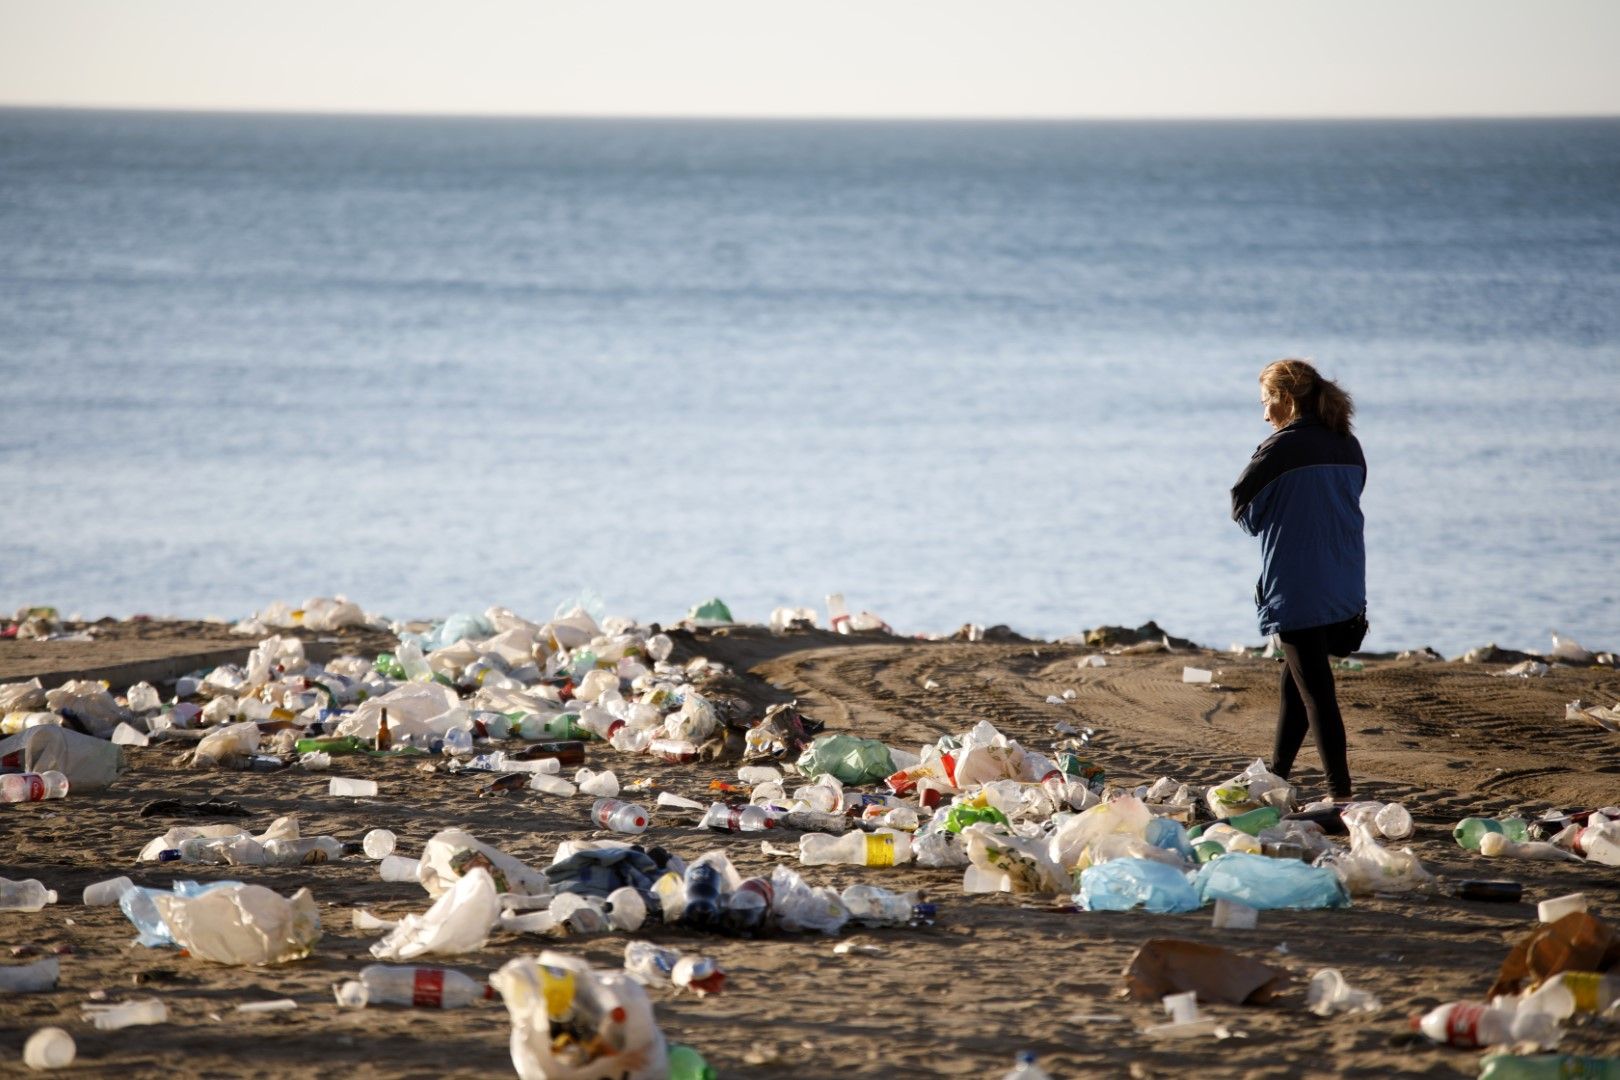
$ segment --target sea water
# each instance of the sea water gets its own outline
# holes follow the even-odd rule
[[[1354,393],[1370,475],[1365,494],[1372,647],[1544,646],[1555,628],[1597,648],[1620,645],[1620,124],[1617,120],[1317,123],[796,123],[311,117],[0,110],[0,609],[45,602],[67,612],[242,616],[275,600],[344,592],[370,610],[413,617],[502,604],[538,618],[579,593],[597,593],[609,611],[668,621],[715,594],[748,620],[837,591],[905,632],[948,631],[970,620],[1048,636],[1149,619],[1209,645],[1258,640],[1250,597],[1259,547],[1230,521],[1228,488],[1265,434],[1255,377],[1270,358],[1305,354]]]

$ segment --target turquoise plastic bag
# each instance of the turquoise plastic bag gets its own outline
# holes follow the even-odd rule
[[[1124,911],[1140,906],[1153,913],[1179,913],[1197,910],[1203,904],[1184,873],[1164,863],[1140,858],[1120,858],[1086,868],[1081,874],[1077,902],[1082,909],[1090,911]]]
[[[862,739],[847,735],[839,734],[818,738],[798,759],[797,766],[804,775],[811,777],[829,773],[846,785],[858,785],[880,781],[895,772],[889,748],[879,740]]]
[[[1352,906],[1349,895],[1340,877],[1331,868],[1310,866],[1300,861],[1243,853],[1229,853],[1217,857],[1200,868],[1192,883],[1202,901],[1211,902],[1220,899],[1237,902],[1259,910],[1337,908]]]

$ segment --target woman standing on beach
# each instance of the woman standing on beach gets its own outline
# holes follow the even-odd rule
[[[1285,663],[1281,678],[1281,698],[1271,769],[1287,779],[1308,728],[1314,736],[1333,800],[1340,803],[1352,797],[1344,724],[1337,704],[1330,655],[1346,655],[1358,647],[1366,631],[1365,550],[1360,498],[1367,468],[1359,442],[1350,431],[1354,408],[1350,396],[1303,359],[1282,359],[1269,364],[1259,377],[1265,419],[1276,432],[1261,443],[1231,492],[1233,517],[1246,532],[1261,538],[1262,572],[1255,591],[1261,633],[1280,637]]]

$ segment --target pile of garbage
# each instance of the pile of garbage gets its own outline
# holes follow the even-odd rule
[[[643,987],[665,983],[698,994],[722,993],[727,974],[712,960],[630,938],[622,971],[600,971],[555,951],[511,961],[484,984],[459,972],[417,963],[480,951],[496,935],[636,934],[658,925],[740,936],[928,926],[937,910],[921,892],[811,884],[788,862],[746,878],[720,848],[689,859],[637,839],[655,817],[703,835],[757,833],[763,854],[798,864],[960,869],[962,892],[1059,895],[1083,911],[1193,912],[1212,905],[1216,927],[1249,928],[1269,909],[1344,909],[1360,896],[1449,891],[1475,899],[1520,899],[1513,882],[1442,883],[1403,842],[1413,836],[1413,817],[1399,802],[1301,803],[1295,788],[1257,760],[1223,783],[1203,787],[1166,776],[1142,786],[1113,783],[1090,747],[1093,731],[1060,724],[1051,746],[1023,746],[987,721],[910,750],[847,733],[827,733],[790,703],[764,708],[745,696],[725,667],[700,657],[676,663],[674,639],[656,627],[574,611],[537,624],[501,607],[402,630],[394,651],[311,662],[302,638],[272,630],[387,626],[344,598],[273,605],[232,629],[261,638],[245,661],[183,676],[167,698],[144,682],[115,697],[104,684],[80,679],[47,691],[37,680],[0,686],[4,733],[0,797],[9,802],[56,798],[110,783],[124,765],[120,747],[184,743],[192,768],[329,771],[347,755],[416,759],[438,771],[479,776],[479,793],[592,798],[581,818],[610,836],[559,843],[548,866],[531,865],[457,828],[437,831],[414,858],[399,851],[393,833],[374,829],[360,842],[302,834],[296,816],[280,817],[258,832],[236,824],[179,825],[150,840],[140,862],[251,868],[373,860],[383,880],[421,885],[430,903],[396,921],[355,909],[354,929],[377,933],[372,964],[333,989],[342,1006],[464,1007],[499,995],[512,1015],[512,1059],[520,1076],[663,1076],[675,1065],[704,1074],[693,1050],[667,1046]],[[1515,951],[1487,1002],[1450,1004],[1417,1020],[1425,1035],[1456,1045],[1552,1047],[1573,1012],[1609,1010],[1620,996],[1620,945],[1577,895],[1545,901],[1540,936]],[[228,880],[147,888],[120,877],[87,888],[84,903],[118,903],[143,944],[226,965],[281,965],[309,956],[322,931],[310,888],[286,896],[256,883]],[[1287,974],[1213,946],[1157,938],[1134,957],[1125,981],[1138,1000],[1162,1000],[1171,1019],[1148,1033],[1170,1038],[1218,1031],[1196,1003],[1268,1001]],[[1481,856],[1620,865],[1620,807],[1523,819],[1466,818],[1455,826],[1456,843]],[[661,791],[649,809],[633,799],[655,783],[584,766],[589,742],[661,762],[742,761],[734,782],[715,780],[709,803]],[[1377,1011],[1382,1005],[1329,968],[1314,975],[1307,999],[1315,1012]],[[1134,631],[1102,627],[1093,643],[1119,656],[1183,648],[1152,623]],[[57,899],[40,881],[0,882],[0,910],[42,910]],[[0,975],[9,990],[53,987],[58,969],[55,957]],[[830,599],[831,626],[841,632],[889,632],[882,620]],[[783,607],[771,619],[777,633],[815,626],[815,610]],[[732,613],[717,599],[693,608],[692,626],[730,625]],[[333,776],[329,791],[340,798],[376,795],[376,782]],[[145,1005],[114,1015],[109,1024],[163,1022]],[[1211,682],[1210,671],[1186,667],[1186,682]],[[40,1055],[61,1057],[55,1038],[40,1042]],[[1611,711],[1573,706],[1603,724]]]

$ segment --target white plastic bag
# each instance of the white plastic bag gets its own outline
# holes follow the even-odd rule
[[[495,878],[498,892],[542,896],[552,893],[551,881],[539,870],[459,829],[448,829],[435,834],[427,843],[419,860],[418,880],[430,896],[437,897],[453,887],[467,871],[481,866]]]
[[[1053,835],[1049,843],[1049,858],[1068,874],[1085,869],[1098,860],[1091,849],[1106,836],[1119,835],[1138,840],[1145,839],[1147,825],[1153,814],[1136,796],[1120,796],[1090,808],[1064,822]]]
[[[1009,835],[990,824],[981,822],[967,827],[961,833],[970,863],[981,871],[1007,874],[1014,893],[1053,893],[1073,890],[1061,867],[1049,856],[1047,840]]]
[[[688,691],[680,709],[665,720],[665,729],[670,738],[687,739],[695,743],[702,743],[718,727],[718,716],[712,704],[701,695],[693,691]]]
[[[257,750],[260,742],[260,729],[256,723],[249,721],[229,724],[210,733],[199,742],[192,756],[192,764],[196,767],[209,767],[227,764],[250,755]]]
[[[818,932],[830,935],[836,934],[848,920],[849,914],[836,891],[830,888],[809,886],[798,872],[787,866],[777,865],[771,875],[773,894],[772,911],[779,926],[789,932]]]
[[[108,738],[119,722],[130,720],[133,715],[119,704],[101,683],[88,680],[72,680],[59,687],[45,692],[45,699],[49,709],[64,716],[78,720],[90,734],[102,738]]]
[[[381,960],[402,961],[425,955],[454,955],[483,948],[501,915],[501,907],[495,883],[487,870],[478,867],[470,870],[422,915],[408,915],[383,939],[371,947],[371,954]]]
[[[223,964],[256,966],[289,962],[307,956],[321,935],[318,911],[309,889],[301,889],[289,899],[259,885],[231,884],[191,897],[159,894],[152,899],[175,942],[196,957]]]
[[[1350,824],[1351,847],[1349,853],[1325,856],[1320,862],[1329,863],[1339,875],[1352,896],[1380,893],[1396,893],[1412,891],[1428,885],[1433,881],[1433,875],[1425,869],[1409,847],[1397,851],[1381,846],[1377,841],[1370,825],[1364,821]]]
[[[511,1018],[510,1051],[519,1080],[655,1080],[668,1074],[667,1047],[644,988],[624,972],[595,970],[584,960],[548,950],[537,957],[514,958],[490,977],[490,983],[501,995]]]

